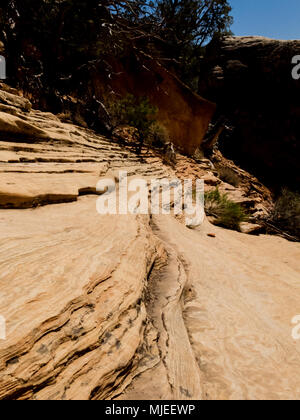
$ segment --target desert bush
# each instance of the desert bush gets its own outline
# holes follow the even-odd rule
[[[163,148],[170,140],[170,138],[167,130],[163,125],[158,122],[154,121],[151,125],[149,129],[148,135],[146,139],[147,143],[152,147]]]
[[[113,130],[121,126],[127,126],[135,128],[137,131],[137,142],[141,148],[145,142],[152,146],[158,146],[165,143],[168,137],[166,129],[156,121],[156,116],[158,109],[152,105],[148,98],[143,97],[137,99],[134,95],[128,94],[121,99],[114,101],[108,101],[106,106],[110,119],[110,123]]]
[[[134,95],[129,94],[118,100],[108,102],[107,109],[111,120],[111,124],[113,128],[124,125],[131,126],[135,128],[145,137],[149,136],[150,128],[155,121],[155,117],[158,111],[156,107],[151,104],[148,98],[136,98]]]
[[[245,221],[246,221],[248,217],[245,211],[240,204],[234,202],[228,198],[227,194],[222,194],[218,188],[205,194],[205,208],[206,214],[215,218],[215,223],[220,226],[230,229],[236,230],[240,231],[240,224]]]
[[[285,187],[282,191],[275,203],[274,209],[271,220],[276,226],[285,231],[296,237],[300,238],[300,194],[296,192],[291,191]]]

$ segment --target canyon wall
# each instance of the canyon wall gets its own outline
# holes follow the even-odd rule
[[[166,129],[172,142],[185,154],[192,155],[198,147],[200,147],[216,108],[215,104],[205,99],[193,92],[190,88],[185,85],[173,74],[167,70],[161,65],[153,60],[146,59],[142,62],[137,62],[135,58],[116,61],[110,60],[110,73],[107,75],[99,70],[92,72],[90,83],[90,95],[101,101],[105,97],[112,101],[117,100],[129,93],[138,98],[143,97],[149,98],[150,102],[157,107],[158,111],[156,118]]]
[[[206,56],[201,69],[201,76],[199,86],[199,92],[206,97],[216,102],[218,106],[218,115],[224,117],[225,124],[231,126],[233,130],[223,132],[220,138],[220,146],[225,155],[233,159],[252,173],[259,176],[272,187],[287,185],[295,188],[299,187],[300,179],[299,170],[300,148],[300,80],[295,80],[292,76],[292,58],[300,53],[300,41],[280,41],[257,37],[228,37],[221,41],[213,42],[208,46]]]

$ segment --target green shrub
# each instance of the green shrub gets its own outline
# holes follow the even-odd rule
[[[153,147],[162,148],[170,141],[170,138],[167,130],[163,125],[158,122],[153,122],[150,127],[148,135],[146,139],[149,145]]]
[[[107,107],[111,122],[112,127],[115,128],[118,126],[127,125],[136,128],[138,131],[140,136],[144,139],[148,137],[150,132],[151,126],[154,124],[156,115],[158,111],[156,107],[151,104],[148,98],[136,98],[134,95],[128,94],[126,96],[119,100],[109,103]]]
[[[278,227],[294,236],[300,238],[300,194],[296,192],[291,191],[285,188],[282,191],[280,196],[276,201],[271,221]]]
[[[205,208],[206,214],[215,218],[215,223],[220,226],[230,229],[236,230],[240,231],[240,224],[248,219],[247,215],[245,211],[240,204],[234,202],[228,198],[227,194],[221,194],[218,188],[210,192],[205,193]]]

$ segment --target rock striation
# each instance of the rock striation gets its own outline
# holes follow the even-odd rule
[[[196,161],[179,155],[174,169],[163,164],[161,157],[152,151],[143,150],[142,159],[129,147],[124,147],[87,129],[61,122],[55,115],[30,109],[30,105],[14,92],[1,91],[0,146],[0,315],[6,319],[6,340],[0,340],[0,399],[11,400],[185,399],[285,399],[298,398],[300,364],[299,360],[300,342],[293,340],[291,319],[300,312],[299,303],[300,246],[280,238],[267,236],[251,236],[218,228],[207,221],[197,229],[187,229],[181,220],[170,215],[99,215],[96,210],[96,183],[102,177],[113,176],[121,169],[128,170],[128,175],[146,178],[205,177],[208,187],[230,188],[237,199],[252,197],[254,213],[257,205],[268,206],[270,192],[245,171],[240,171],[241,186],[228,184],[219,177],[226,162],[220,154],[212,162],[207,159]],[[228,163],[232,171],[238,171],[236,165]],[[257,189],[246,192],[251,185]]]

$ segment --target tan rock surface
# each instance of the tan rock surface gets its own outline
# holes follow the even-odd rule
[[[1,376],[0,387],[0,398],[75,399],[108,398],[120,382],[120,388],[134,375],[158,362],[157,351],[152,348],[155,336],[144,337],[149,329],[144,303],[141,299],[147,274],[155,254],[155,245],[146,240],[147,232],[135,218],[101,217],[96,213],[94,200],[83,198],[73,205],[44,207],[35,211],[3,211],[1,217],[1,233],[13,253],[7,261],[8,251],[4,247],[1,262],[1,314],[7,319],[7,340],[0,343]]]
[[[300,249],[299,244],[294,245],[282,239],[264,236],[258,238],[241,235],[237,233],[216,229],[217,240],[212,243],[199,238],[199,244],[194,249],[194,253],[188,257],[194,261],[192,272],[196,279],[194,283],[196,298],[187,305],[187,323],[196,354],[204,372],[203,381],[207,384],[204,388],[208,398],[277,399],[298,399],[300,362],[299,357],[300,343],[293,340],[291,336],[291,320],[299,311],[299,299]],[[187,242],[182,239],[178,242],[183,250]],[[211,230],[210,225],[202,230]],[[202,282],[200,273],[204,273]]]
[[[187,229],[172,218],[155,218],[156,235],[168,246],[168,252],[180,259],[187,279],[185,287],[182,291],[181,303],[185,324],[200,376],[201,391],[203,399],[299,399],[300,341],[293,340],[291,319],[300,311],[299,305],[300,289],[299,279],[300,271],[300,245],[288,242],[284,239],[267,236],[253,237],[215,227],[206,222],[198,231],[192,231]],[[125,394],[126,398],[144,398],[139,389],[140,384],[147,380],[147,374],[143,374],[136,381],[136,386],[131,385]],[[170,281],[172,277],[162,278],[164,282]],[[213,233],[215,238],[208,237]]]
[[[7,340],[0,340],[0,399],[7,399],[176,399],[226,399],[299,398],[300,380],[300,342],[291,338],[291,319],[300,313],[300,246],[280,238],[265,236],[254,237],[218,228],[206,222],[200,229],[190,230],[172,216],[102,216],[97,213],[95,190],[97,180],[104,176],[115,176],[119,169],[126,169],[130,175],[151,178],[175,177],[175,171],[163,165],[160,158],[153,153],[144,152],[143,161],[129,149],[125,149],[88,130],[62,123],[54,116],[36,111],[24,112],[17,103],[13,104],[26,123],[48,134],[38,139],[9,137],[1,131],[0,149],[0,314],[6,318]],[[179,155],[176,174],[182,178],[207,176],[213,184],[218,182],[210,165],[210,171]]]

